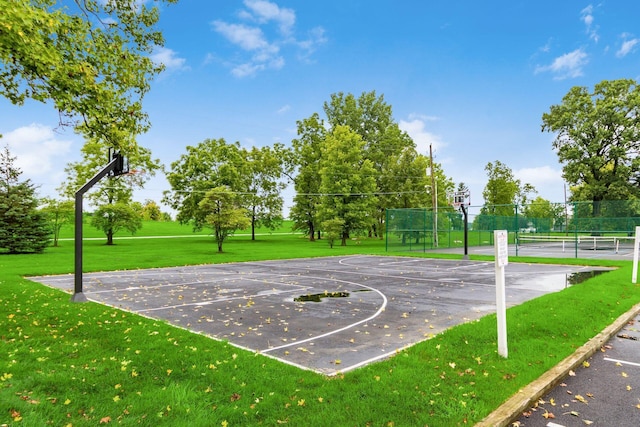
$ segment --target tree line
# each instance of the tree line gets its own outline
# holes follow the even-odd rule
[[[359,96],[337,92],[323,105],[324,117],[316,114],[297,122],[298,134],[289,148],[282,145],[246,148],[222,139],[209,139],[191,147],[166,171],[171,187],[163,200],[178,212],[178,220],[191,223],[197,228],[212,227],[221,251],[224,238],[248,221],[254,230],[258,223],[269,227],[281,220],[282,199],[280,192],[288,179],[296,190],[291,215],[296,227],[314,240],[321,231],[344,244],[351,235],[383,236],[385,208],[430,207],[429,192],[438,189],[437,205],[447,204],[446,195],[455,188],[452,179],[446,176],[441,166],[417,151],[414,141],[393,122],[391,107],[382,96],[370,91]],[[51,104],[60,114],[60,126],[70,126],[85,138],[82,161],[68,165],[67,178],[58,191],[65,200],[103,164],[108,147],[119,149],[127,157],[132,168],[146,172],[104,182],[89,197],[98,208],[94,216],[110,242],[118,228],[136,229],[137,217],[132,206],[132,193],[164,168],[149,150],[139,145],[135,138],[151,126],[141,104],[153,78],[164,69],[149,58],[153,49],[163,45],[162,33],[156,28],[159,16],[158,7],[137,7],[132,0],[98,1],[72,1],[62,7],[43,0],[7,2],[0,17],[0,95],[19,106],[28,99]],[[557,154],[573,200],[592,200],[592,216],[600,215],[602,201],[638,198],[640,175],[639,147],[640,143],[640,89],[632,78],[598,82],[594,88],[574,87],[542,117],[542,131],[556,135],[551,147]],[[4,150],[0,190],[0,247],[11,252],[27,250],[10,240],[40,226],[35,201],[35,188],[28,182],[19,181],[8,149]],[[535,189],[515,179],[509,167],[497,161],[487,164],[488,182],[484,192],[486,215],[500,206],[523,204]],[[27,251],[42,251],[41,243],[35,243]],[[434,179],[426,179],[427,168]]]

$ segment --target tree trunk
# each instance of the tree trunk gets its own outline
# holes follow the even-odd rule
[[[113,229],[109,229],[106,234],[107,234],[107,245],[113,245]]]
[[[312,221],[311,220],[308,224],[309,228],[309,241],[315,241],[315,232],[314,225]]]
[[[341,246],[346,246],[346,242],[348,237],[348,233],[347,232],[343,232],[342,237]]]
[[[251,232],[252,236],[251,240],[254,241],[255,241],[255,225],[256,221],[255,210],[255,205],[253,208],[251,220]]]

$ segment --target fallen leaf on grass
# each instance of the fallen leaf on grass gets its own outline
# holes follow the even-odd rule
[[[105,424],[110,422],[111,421],[111,417],[107,416],[108,417],[103,417],[105,418],[100,419],[99,424]]]

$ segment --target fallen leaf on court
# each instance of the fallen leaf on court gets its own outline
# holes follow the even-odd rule
[[[586,368],[590,367],[590,363],[587,361],[583,361],[582,365],[585,369]]]
[[[628,377],[628,374],[626,372],[623,372],[621,373],[622,377],[626,377],[624,378]]]
[[[582,396],[580,395],[575,395],[575,399],[585,404],[588,404],[587,400]]]
[[[572,411],[568,413],[571,415],[577,417],[580,415],[579,412],[575,411]]]
[[[627,391],[631,391],[632,389],[633,388],[629,385],[627,385],[626,388]]]
[[[576,375],[574,371],[572,370],[569,371],[569,376],[574,376]]]
[[[552,406],[556,406],[555,399],[551,398],[549,402]]]
[[[590,398],[593,398],[594,397],[592,393],[587,393],[586,396]]]
[[[555,415],[552,413],[545,410],[545,411],[546,412],[541,415],[546,419],[555,419]]]
[[[583,420],[583,423],[586,425],[592,425],[593,423],[593,421],[587,420]]]
[[[518,421],[516,421],[512,423],[511,426],[512,427],[521,427],[522,424]]]

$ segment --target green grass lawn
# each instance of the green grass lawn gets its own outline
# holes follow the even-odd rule
[[[629,262],[541,259],[520,259],[527,262],[611,264],[619,269],[556,293],[546,295],[508,310],[509,359],[498,357],[495,314],[451,329],[388,359],[335,377],[324,377],[161,322],[94,303],[71,303],[69,294],[23,279],[27,275],[71,273],[73,269],[73,243],[63,240],[60,247],[49,248],[41,255],[0,255],[0,392],[0,425],[31,426],[159,425],[178,426],[302,425],[307,426],[436,426],[473,425],[525,385],[541,375],[640,301],[638,287],[630,284],[631,266]],[[325,241],[310,242],[301,236],[285,233],[260,236],[255,242],[247,236],[236,236],[224,244],[225,253],[219,255],[213,238],[115,239],[116,246],[105,246],[103,241],[86,241],[84,249],[84,271],[94,271],[351,254],[386,254],[384,241],[364,239],[360,243],[331,249]]]

